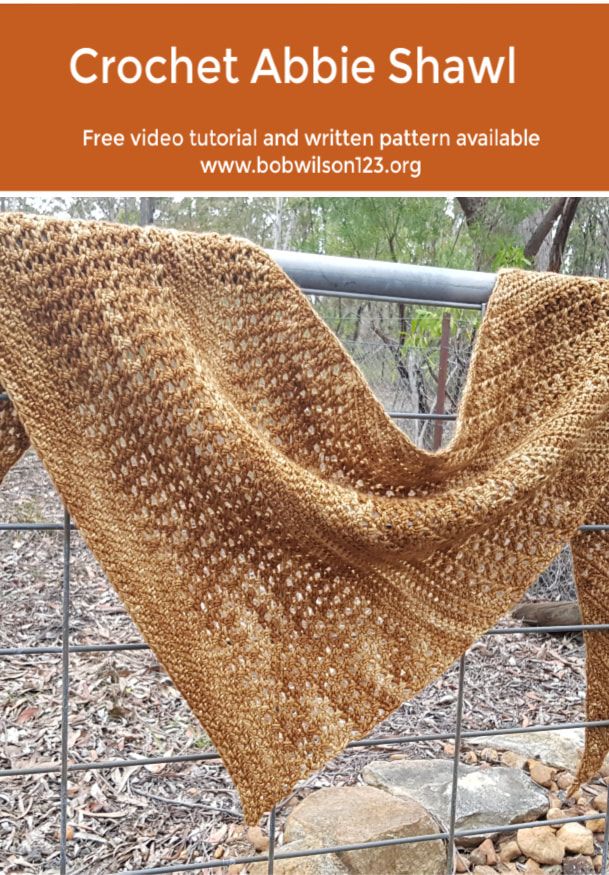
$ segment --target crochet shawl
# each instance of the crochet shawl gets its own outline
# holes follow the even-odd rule
[[[567,541],[571,540],[584,624],[609,622],[609,540],[606,534],[577,533],[581,523],[609,523],[609,281],[511,270],[499,274],[477,339],[453,439],[447,448],[434,453],[420,450],[392,423],[354,363],[293,282],[266,253],[246,241],[217,235],[5,215],[0,216],[0,380],[11,400],[0,402],[0,479],[32,443],[76,523],[145,638],[212,739],[240,793],[246,819],[251,823],[353,739],[360,738],[443,671],[514,605]],[[609,719],[609,632],[587,634],[587,719]],[[586,777],[598,769],[609,744],[607,727],[589,729],[580,774]]]

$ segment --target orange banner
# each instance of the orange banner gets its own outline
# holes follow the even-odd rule
[[[609,163],[606,159],[609,7],[588,5],[200,5],[0,6],[3,50],[0,54],[0,84],[4,123],[0,146],[0,188],[6,191],[284,191],[609,190]]]

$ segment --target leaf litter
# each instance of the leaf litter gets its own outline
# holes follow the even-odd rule
[[[244,828],[238,796],[220,760],[93,768],[99,761],[190,755],[212,751],[212,744],[152,654],[141,650],[115,653],[70,654],[69,763],[93,766],[70,773],[68,788],[68,850],[70,875],[102,875],[138,868],[199,862],[209,875],[219,870],[206,868],[205,861],[250,856],[265,850],[266,822],[256,831]],[[585,683],[583,642],[578,635],[526,635],[485,636],[467,652],[463,728],[481,730],[513,726],[515,718],[522,727],[582,719]],[[0,647],[60,646],[61,639],[62,532],[0,532]],[[61,662],[58,654],[0,657],[0,769],[40,766],[60,761]],[[0,778],[0,871],[5,875],[36,873],[51,875],[59,871],[59,776],[55,774]],[[138,642],[138,632],[77,532],[72,547],[70,637],[72,645]],[[320,772],[298,785],[277,812],[277,830],[280,844],[282,825],[292,806],[316,788],[355,784],[365,763],[397,754],[420,758],[449,756],[452,745],[438,741],[348,748]],[[31,450],[9,473],[0,490],[0,521],[25,522],[62,521],[62,507],[47,474]],[[374,732],[375,737],[453,733],[457,695],[457,666],[453,666],[445,675],[387,718]],[[475,612],[476,604],[463,604],[464,612]],[[232,866],[231,874],[247,869]]]

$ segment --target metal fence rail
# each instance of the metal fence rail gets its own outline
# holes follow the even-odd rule
[[[465,271],[422,267],[301,253],[271,251],[272,255],[307,294],[389,302],[483,310],[496,280],[494,275]],[[522,727],[518,726],[489,730],[463,730],[464,681],[467,667],[465,654],[459,661],[456,720],[453,732],[386,736],[350,742],[348,748],[395,746],[418,742],[454,740],[454,752],[449,823],[446,830],[440,833],[302,850],[295,852],[276,850],[275,809],[270,812],[268,824],[269,853],[245,857],[200,860],[196,862],[121,871],[120,875],[153,875],[227,868],[232,865],[266,862],[268,875],[273,875],[274,861],[295,858],[429,841],[447,840],[448,846],[448,874],[452,873],[454,840],[463,837],[505,833],[545,825],[547,820],[466,830],[455,829],[458,792],[458,773],[461,743],[467,739],[588,727],[609,726],[609,719]],[[71,654],[89,654],[149,650],[144,642],[79,645],[71,645],[69,638],[71,537],[75,527],[65,511],[63,522],[22,523],[0,522],[0,533],[15,531],[42,532],[61,531],[63,539],[62,590],[62,646],[0,647],[0,657],[10,658],[25,655],[61,655],[62,688],[60,757],[57,762],[24,768],[0,769],[0,778],[48,774],[58,774],[60,779],[59,820],[59,866],[61,875],[68,873],[68,776],[77,772],[148,764],[197,762],[220,759],[215,751],[172,756],[136,757],[113,760],[70,762],[68,743],[69,709],[69,662]],[[577,633],[609,630],[609,624],[575,624],[547,627],[499,627],[488,631],[486,635],[523,635],[545,633]],[[453,421],[455,414],[389,411],[394,419]],[[601,875],[609,875],[609,831],[606,814]],[[553,820],[553,825],[597,819],[602,815],[597,813]],[[609,532],[609,521],[581,527],[586,531]],[[0,393],[0,401],[9,397]]]

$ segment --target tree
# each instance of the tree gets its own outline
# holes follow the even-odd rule
[[[488,270],[503,266],[533,266],[539,270],[560,271],[570,230],[580,202],[580,198],[559,197],[550,201],[546,199],[518,198],[458,197],[457,201],[463,211],[475,248],[475,269]]]
[[[155,208],[156,204],[156,198],[152,197],[141,197],[139,208],[140,212],[139,223],[143,226],[152,225],[154,221]]]

